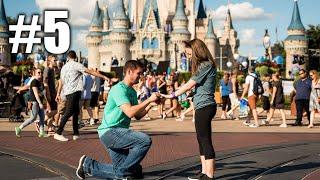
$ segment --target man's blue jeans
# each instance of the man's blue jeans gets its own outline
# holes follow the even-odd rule
[[[132,176],[134,172],[147,153],[152,143],[151,138],[147,135],[141,132],[136,132],[132,130],[124,128],[112,128],[99,138],[105,147],[109,154],[112,160],[112,164],[107,164],[99,162],[89,157],[86,158],[84,162],[84,168],[85,172],[93,176],[107,179],[111,179],[116,177],[120,178],[130,176]]]

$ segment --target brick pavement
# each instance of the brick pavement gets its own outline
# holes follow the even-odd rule
[[[72,167],[76,167],[79,157],[84,154],[91,156],[100,161],[111,162],[103,147],[99,141],[96,131],[97,126],[81,128],[82,139],[78,141],[72,141],[64,143],[55,141],[52,138],[38,139],[33,126],[27,127],[22,134],[22,138],[15,137],[13,127],[20,125],[17,123],[9,123],[5,118],[0,121],[0,148],[10,149],[52,160],[68,165]],[[281,123],[281,121],[275,121],[273,126],[254,128],[250,128],[242,125],[242,121],[223,120],[216,118],[213,122],[214,132],[213,137],[216,151],[224,151],[249,147],[271,144],[300,142],[306,140],[320,140],[320,130],[318,121],[315,122],[318,127],[311,129],[305,128],[307,126],[299,127],[280,128],[276,125]],[[152,138],[153,144],[148,154],[142,163],[143,167],[149,167],[179,159],[198,155],[198,149],[194,131],[194,125],[189,114],[185,122],[178,122],[171,118],[167,120],[157,119],[137,121],[132,122],[132,128],[141,131],[147,132]],[[71,127],[69,122],[66,128],[66,135],[71,139]],[[156,111],[153,111],[151,116],[156,117]],[[219,110],[217,116],[220,117]]]

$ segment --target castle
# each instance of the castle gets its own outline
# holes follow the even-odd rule
[[[185,70],[181,64],[183,57],[184,46],[183,42],[196,38],[203,40],[206,44],[215,60],[218,67],[220,63],[223,70],[227,69],[226,64],[227,61],[234,62],[233,54],[237,53],[240,43],[233,25],[230,10],[227,13],[224,25],[224,30],[220,39],[216,35],[213,26],[212,18],[207,13],[204,6],[203,0],[200,0],[196,14],[195,9],[195,0],[136,0],[126,1],[120,0],[114,3],[112,9],[117,9],[113,13],[109,13],[109,6],[100,7],[98,1],[96,2],[91,23],[87,37],[86,36],[88,51],[88,67],[97,68],[102,71],[109,72],[111,69],[112,60],[117,59],[122,67],[126,61],[132,59],[140,59],[144,57],[149,61],[157,64],[161,61],[170,61],[170,67],[179,71]]]
[[[9,65],[11,64],[11,58],[9,42],[9,28],[6,16],[3,0],[0,0],[0,64]]]
[[[307,66],[308,68],[308,41],[306,35],[305,29],[302,23],[301,19],[297,0],[295,0],[294,3],[294,7],[291,22],[288,28],[287,29],[288,35],[284,42],[285,49],[286,53],[286,77],[288,78],[294,76],[290,73],[297,73],[294,70],[295,67],[306,69]],[[293,64],[293,57],[296,56],[304,57],[305,64],[300,65],[296,64]]]

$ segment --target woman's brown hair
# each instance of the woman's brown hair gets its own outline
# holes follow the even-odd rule
[[[319,75],[317,71],[315,70],[311,70],[309,73],[314,75],[315,76],[315,80],[318,80],[319,79]]]
[[[191,48],[192,50],[192,55],[191,59],[192,63],[192,74],[195,74],[198,70],[199,65],[204,62],[211,62],[212,66],[215,67],[216,67],[215,61],[207,47],[203,41],[199,39],[192,39],[194,40],[184,42],[186,48]]]

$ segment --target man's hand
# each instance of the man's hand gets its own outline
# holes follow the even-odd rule
[[[39,108],[41,109],[45,108],[44,107],[42,103],[39,103]]]
[[[150,102],[154,102],[158,100],[160,98],[160,94],[158,93],[153,93],[149,98]]]

